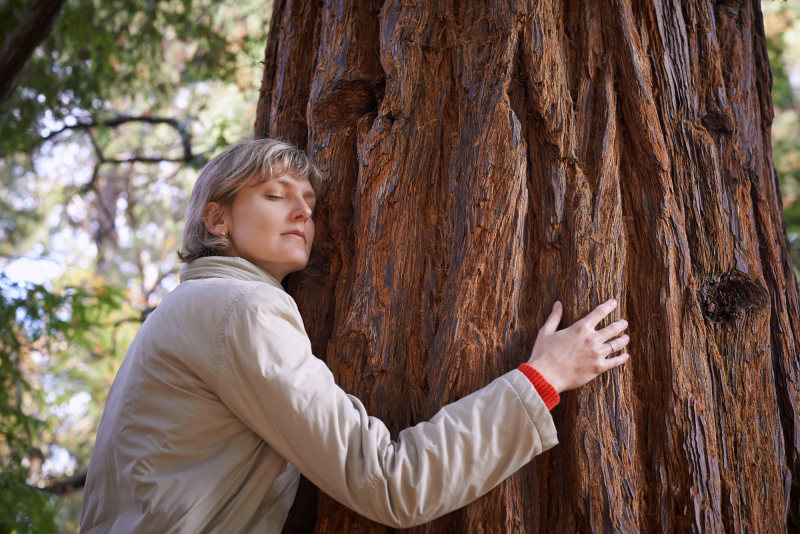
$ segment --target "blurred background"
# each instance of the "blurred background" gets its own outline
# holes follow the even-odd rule
[[[12,94],[0,104],[0,454],[0,532],[77,532],[83,481],[105,397],[128,346],[144,318],[178,282],[177,248],[180,244],[183,214],[193,182],[204,163],[231,143],[251,135],[271,8],[270,0],[209,1],[202,0],[66,0],[51,31],[26,62]],[[762,5],[773,77],[773,155],[782,190],[789,250],[797,267],[800,261],[800,1],[764,1]],[[28,0],[0,1],[0,44],[8,44],[32,2]]]

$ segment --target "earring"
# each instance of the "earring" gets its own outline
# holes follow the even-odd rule
[[[220,233],[220,237],[225,238],[229,237],[228,236],[228,233],[225,231],[224,231]]]

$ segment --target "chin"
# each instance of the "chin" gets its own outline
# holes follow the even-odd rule
[[[298,272],[304,270],[306,266],[307,266],[309,261],[307,257],[305,259],[297,261],[292,263],[294,264],[290,266],[291,271],[290,269],[289,273],[293,273]]]

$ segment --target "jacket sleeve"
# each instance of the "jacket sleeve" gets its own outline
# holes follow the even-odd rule
[[[314,356],[295,304],[286,293],[271,289],[238,298],[219,346],[220,352],[217,367],[217,394],[233,413],[323,491],[355,511],[375,521],[395,527],[407,527],[426,522],[465,505],[483,495],[543,451],[557,444],[555,427],[546,406],[522,372],[514,370],[494,380],[488,386],[441,409],[432,419],[401,431],[394,441],[383,422],[367,414],[361,402],[337,387],[327,366]]]

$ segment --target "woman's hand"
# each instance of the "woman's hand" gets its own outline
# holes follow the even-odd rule
[[[629,359],[629,354],[625,353],[611,357],[611,355],[625,347],[629,341],[629,336],[621,334],[628,325],[625,319],[615,322],[598,331],[594,328],[617,307],[617,302],[612,299],[598,306],[584,317],[566,329],[556,330],[563,314],[561,302],[555,302],[552,312],[538,333],[530,358],[527,363],[536,369],[559,393],[582,386],[604,372],[620,365]]]

